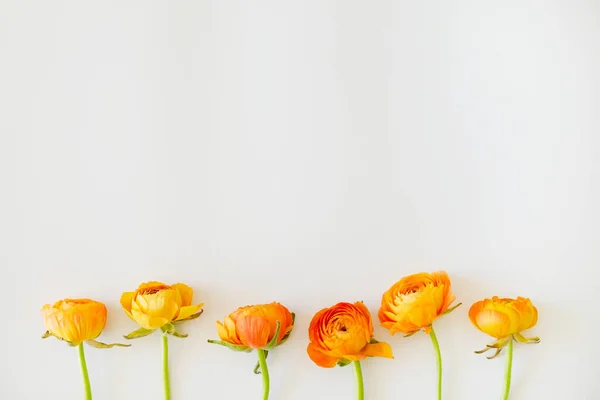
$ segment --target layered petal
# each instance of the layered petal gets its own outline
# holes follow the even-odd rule
[[[333,367],[339,362],[346,363],[353,360],[358,360],[371,356],[392,357],[391,348],[385,343],[373,343],[373,328],[371,316],[365,305],[361,302],[351,303],[343,302],[317,312],[311,321],[309,328],[309,343],[307,351],[311,359],[318,365],[324,367]]]
[[[398,281],[387,291],[382,296],[381,306],[378,313],[378,317],[382,326],[389,330],[392,335],[396,333],[411,334],[422,329],[428,333],[432,324],[438,317],[446,312],[455,299],[447,273],[443,271],[430,273],[419,273],[407,276]]]
[[[273,303],[240,307],[224,319],[223,323],[217,321],[217,330],[221,340],[233,345],[240,345],[248,347],[252,349],[264,349],[274,340],[276,346],[293,330],[294,316],[286,307],[274,301]],[[279,331],[276,339],[275,336],[279,326]]]
[[[538,312],[529,299],[521,297],[516,299],[506,298],[500,298],[496,296],[489,299],[485,299],[477,302],[472,305],[469,311],[469,317],[474,326],[483,332],[495,338],[500,339],[517,334],[536,325],[538,317]]]
[[[203,304],[192,305],[193,290],[188,285],[181,283],[177,283],[173,285],[168,285],[162,282],[154,281],[142,283],[134,292],[126,292],[122,294],[120,302],[122,307],[127,315],[137,322],[141,327],[151,330],[162,328],[174,321],[179,321],[197,317],[201,311]]]
[[[107,313],[105,304],[88,299],[64,299],[52,305],[45,305],[42,309],[42,314],[47,330],[54,336],[75,345],[85,341],[92,340],[98,337],[106,325]]]

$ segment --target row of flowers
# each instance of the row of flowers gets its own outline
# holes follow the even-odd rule
[[[394,358],[391,346],[374,338],[372,317],[363,302],[342,302],[316,312],[308,329],[309,343],[307,349],[308,356],[318,366],[328,368],[352,364],[355,370],[358,400],[364,399],[363,379],[360,361],[368,357]],[[455,299],[447,272],[440,271],[431,273],[420,273],[404,277],[383,294],[378,316],[379,322],[393,335],[400,333],[407,337],[421,331],[429,335],[436,352],[438,378],[437,383],[438,400],[442,398],[442,359],[433,323],[439,317],[449,313],[462,304],[453,305]],[[120,302],[126,314],[139,325],[138,329],[124,336],[128,340],[145,337],[157,330],[162,332],[164,392],[166,400],[171,399],[168,363],[168,335],[183,338],[188,335],[177,331],[181,323],[198,318],[202,313],[203,304],[193,304],[193,289],[182,283],[169,285],[159,282],[142,283],[134,292],[123,292]],[[266,360],[269,352],[286,341],[294,328],[294,314],[281,304],[274,303],[241,307],[217,323],[218,340],[208,341],[236,351],[249,352],[256,350],[258,359],[254,372],[263,376],[263,400],[268,399],[270,383]],[[480,354],[493,349],[495,353],[487,358],[494,358],[506,347],[508,355],[503,400],[508,399],[510,389],[513,343],[539,343],[539,338],[525,338],[521,332],[537,324],[537,310],[527,298],[519,297],[515,299],[493,297],[472,304],[468,315],[475,327],[495,338],[495,341],[476,353]],[[92,399],[91,387],[86,364],[83,343],[99,348],[125,347],[130,345],[102,343],[96,340],[106,325],[107,310],[104,304],[88,299],[64,299],[52,305],[46,305],[41,309],[47,331],[42,338],[54,337],[78,348],[83,377],[86,400]]]

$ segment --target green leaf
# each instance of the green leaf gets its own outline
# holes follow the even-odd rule
[[[164,333],[180,338],[184,338],[188,337],[188,334],[184,334],[178,333],[175,327],[172,323],[169,323],[164,325],[161,329]]]
[[[254,369],[254,373],[257,374],[261,374],[260,367],[260,362],[257,361],[256,365]],[[264,351],[265,355],[265,359],[267,359],[269,352],[266,350]]]
[[[411,333],[404,335],[402,336],[405,338],[411,337],[412,336],[418,332],[418,331],[418,330]]]
[[[344,367],[350,364],[351,362],[350,360],[344,359],[340,359],[337,361],[337,365],[341,367]]]
[[[115,347],[129,347],[132,345],[128,344],[119,344],[121,343],[108,344],[94,340],[89,340],[85,342],[91,346],[97,348],[101,348],[103,349]]]
[[[281,324],[280,321],[277,321],[276,330],[274,335],[272,339],[267,345],[265,348],[265,350],[270,350],[274,348],[278,343],[278,338],[280,331]]]
[[[379,341],[374,338],[371,338],[369,344],[375,344],[380,343]]]
[[[129,340],[144,337],[149,335],[155,331],[155,329],[138,328],[140,329],[137,330],[132,332],[127,335],[123,336],[124,338]]]
[[[241,345],[235,345],[224,341],[218,340],[210,340],[209,338],[208,343],[215,344],[217,344],[228,348],[234,351],[241,352],[251,352],[253,349],[249,347]]]
[[[46,331],[41,337],[43,339],[50,337],[55,337],[50,331]]]

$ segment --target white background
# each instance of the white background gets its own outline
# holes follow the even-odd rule
[[[489,361],[472,353],[492,340],[472,327],[466,313],[473,302],[490,295],[530,297],[540,310],[539,324],[526,334],[541,336],[541,345],[515,347],[513,399],[599,399],[597,267],[599,259],[600,45],[600,4],[596,1],[250,1],[78,2],[0,0],[0,251],[2,312],[0,390],[1,399],[82,399],[82,387],[76,351],[53,339],[42,340],[41,305],[66,297],[90,297],[107,303],[110,319],[101,340],[111,342],[136,328],[119,307],[119,295],[146,280],[183,281],[195,287],[197,300],[206,303],[204,316],[184,327],[190,338],[171,341],[173,399],[260,399],[261,379],[252,373],[256,358],[205,343],[216,336],[215,321],[241,305],[278,300],[297,313],[297,327],[288,343],[269,355],[273,400],[355,398],[351,368],[320,369],[306,357],[307,326],[315,311],[340,301],[364,300],[375,316],[382,292],[406,273],[447,269],[462,307],[436,324],[444,359],[445,400],[498,399],[502,388],[504,357]],[[375,337],[392,343],[396,360],[370,359],[363,363],[367,399],[435,399],[435,359],[428,337],[421,333],[407,340],[376,327]],[[161,399],[160,341],[157,335],[134,341],[131,349],[87,350],[95,399]]]

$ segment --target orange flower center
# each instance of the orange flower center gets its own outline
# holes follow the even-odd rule
[[[138,293],[142,295],[148,295],[155,294],[160,291],[163,290],[169,289],[169,286],[163,285],[165,286],[161,286],[155,287],[145,288],[139,291]]]

